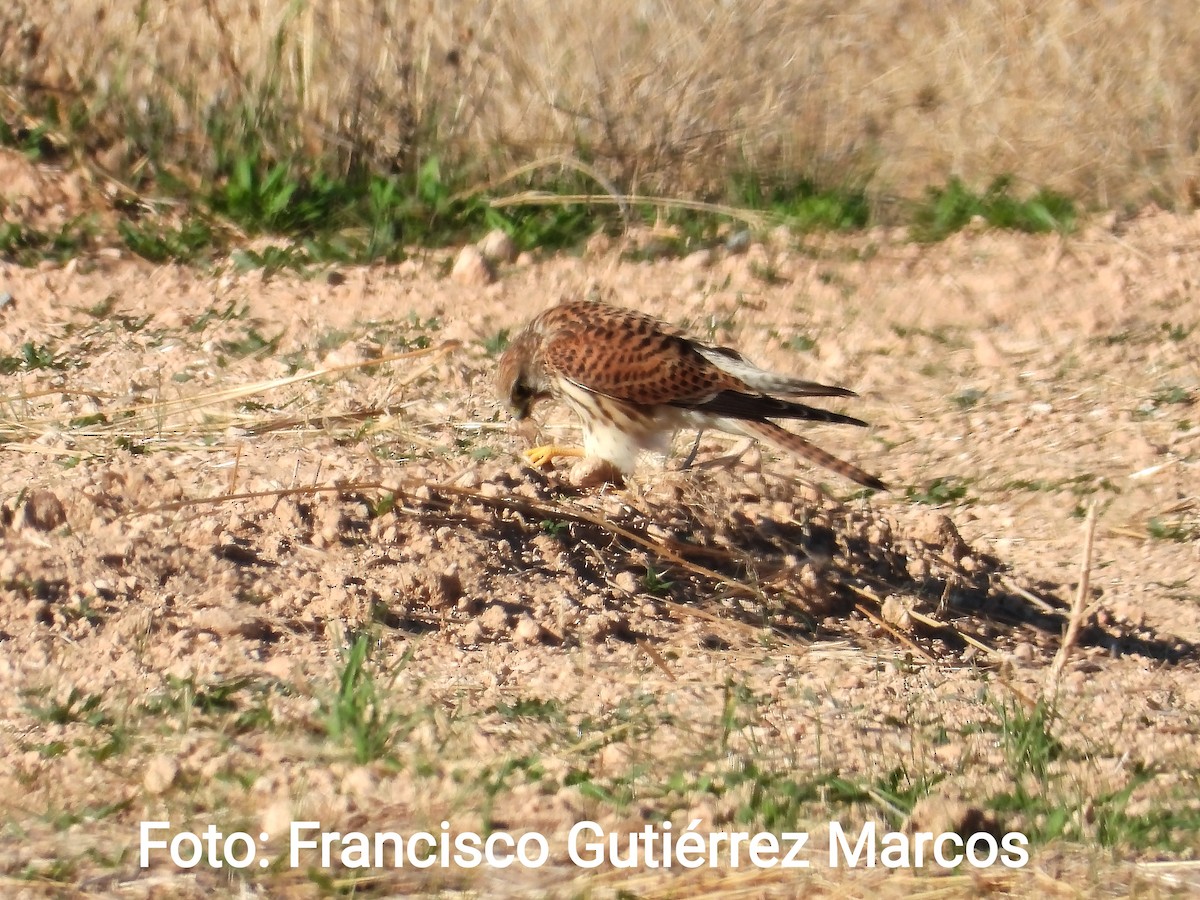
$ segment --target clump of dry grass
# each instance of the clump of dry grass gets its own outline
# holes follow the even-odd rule
[[[430,153],[488,164],[488,177],[549,153],[581,153],[627,190],[679,194],[721,188],[738,168],[840,184],[871,180],[877,196],[912,195],[955,174],[979,186],[1003,171],[1096,204],[1196,201],[1200,159],[1200,25],[1185,2],[1044,5],[969,0],[950,9],[934,4],[864,0],[834,7],[769,0],[693,6],[652,0],[583,6],[536,0],[475,5],[337,0],[333,3],[208,0],[198,9],[116,0],[83,0],[71,3],[10,5],[0,16],[0,41],[12,91],[6,106],[20,108],[38,95],[82,103],[107,132],[108,161],[137,166],[139,154],[156,141],[178,169],[202,173],[213,165],[222,140],[253,135],[277,158],[300,152],[407,168]]]

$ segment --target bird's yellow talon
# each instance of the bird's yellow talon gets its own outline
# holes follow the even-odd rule
[[[584,457],[584,452],[581,448],[573,447],[565,447],[553,445],[545,445],[528,449],[523,454],[532,466],[541,467],[559,457]]]

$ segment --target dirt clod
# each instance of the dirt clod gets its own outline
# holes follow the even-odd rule
[[[45,532],[54,530],[66,521],[66,513],[62,503],[53,491],[43,489],[31,491],[21,509],[20,524],[32,529]]]

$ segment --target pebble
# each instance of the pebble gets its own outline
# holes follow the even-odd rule
[[[498,603],[492,603],[481,614],[478,620],[484,630],[492,634],[497,634],[507,631],[509,626],[509,614],[503,605]]]
[[[147,764],[143,780],[143,785],[148,794],[157,796],[166,792],[173,784],[179,773],[179,767],[177,762],[173,757],[161,754],[153,757]]]
[[[518,644],[529,645],[539,643],[542,635],[542,629],[532,617],[526,613],[519,616],[514,632],[514,639]]]
[[[478,242],[476,246],[479,251],[486,260],[494,264],[499,263],[512,263],[517,257],[517,248],[511,237],[501,229],[494,229]]]
[[[453,282],[467,286],[483,286],[491,284],[496,277],[493,267],[482,253],[474,246],[469,245],[463,248],[459,253],[454,263],[449,277]]]

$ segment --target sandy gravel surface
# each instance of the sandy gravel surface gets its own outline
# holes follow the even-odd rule
[[[1197,807],[1200,716],[1200,356],[1200,217],[1152,213],[1095,223],[1066,240],[986,232],[921,247],[892,232],[782,240],[657,262],[628,262],[619,243],[595,241],[582,256],[522,257],[485,285],[450,278],[455,252],[419,253],[400,266],[279,274],[155,266],[111,254],[28,270],[0,263],[0,440],[0,793],[6,800],[0,871],[14,888],[139,896],[237,891],[242,875],[137,864],[137,822],[282,833],[301,817],[342,829],[538,829],[557,847],[581,817],[626,832],[663,819],[712,829],[810,824],[818,848],[830,819],[898,821],[878,795],[838,796],[831,779],[920,790],[924,811],[953,823],[977,807],[1009,829],[1038,825],[988,803],[1024,784],[998,732],[1005,716],[1041,697],[1077,586],[1088,505],[1097,507],[1088,624],[1058,683],[1050,784],[1064,796],[1101,797],[1137,781],[1126,812]],[[650,458],[625,488],[576,488],[572,470],[532,471],[519,455],[538,435],[513,427],[491,390],[499,336],[558,298],[591,294],[647,311],[745,352],[759,364],[854,388],[861,396],[837,407],[871,422],[870,429],[811,427],[804,434],[896,486],[868,497],[832,476],[755,448],[723,462],[738,441],[706,434],[696,469],[677,471],[692,435],[681,435],[670,459]],[[908,892],[918,875],[815,870],[809,875],[601,871],[589,880],[558,855],[547,867],[526,873],[383,871],[358,890],[474,889],[487,893],[600,890]],[[1098,824],[1082,811],[1073,838],[1036,848],[1026,871],[989,873],[998,889],[1035,894],[1047,885],[1166,887],[1146,862],[1200,851],[1195,832],[1175,834],[1174,851],[1094,850]],[[385,753],[365,762],[328,727],[348,646],[367,633]],[[315,876],[281,867],[245,876],[269,893],[314,894],[350,883],[344,871]],[[762,800],[786,781],[818,786],[775,821]],[[566,409],[547,405],[536,415],[543,437],[571,439],[577,426]],[[974,875],[955,873],[947,888],[970,894]],[[26,214],[53,216],[53,204],[33,199]]]

